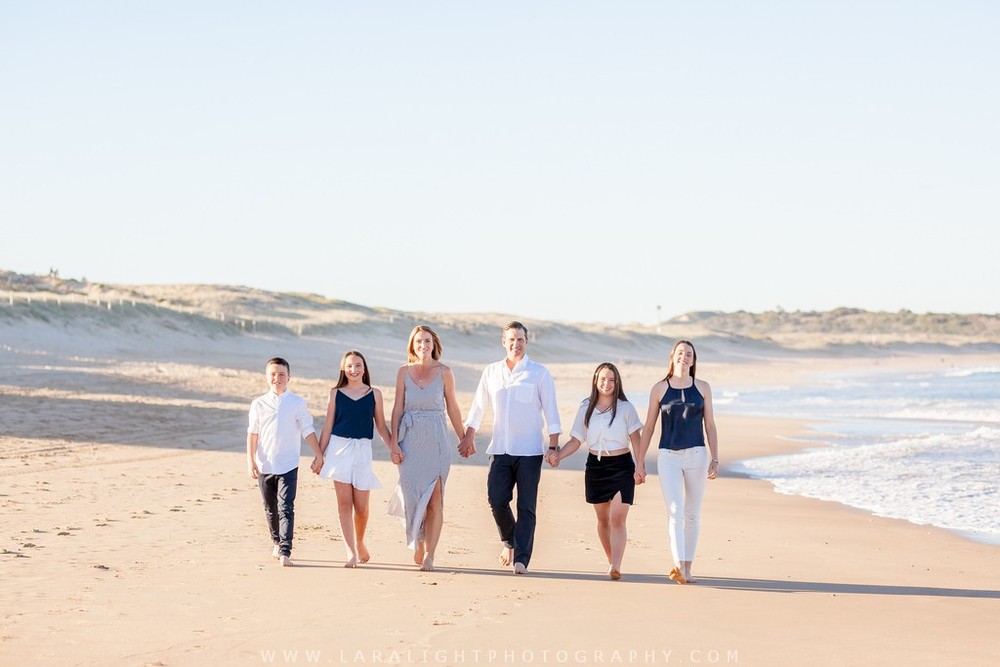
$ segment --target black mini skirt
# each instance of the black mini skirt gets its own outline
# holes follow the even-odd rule
[[[634,474],[636,468],[631,452],[614,456],[602,455],[599,461],[597,455],[589,452],[585,470],[585,489],[586,501],[591,504],[598,504],[610,501],[620,491],[623,504],[633,505],[635,486]]]

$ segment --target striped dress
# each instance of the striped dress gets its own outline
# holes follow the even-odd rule
[[[404,459],[399,468],[399,482],[389,503],[388,513],[399,518],[405,527],[407,543],[410,548],[415,548],[416,540],[424,540],[424,521],[426,510],[437,479],[441,479],[443,493],[450,467],[453,447],[449,441],[446,417],[446,407],[442,374],[438,373],[427,387],[422,388],[414,382],[406,371],[404,382],[404,408],[397,435],[399,445],[404,454]]]

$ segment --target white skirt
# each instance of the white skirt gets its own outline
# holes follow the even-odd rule
[[[348,483],[361,490],[379,489],[383,487],[373,472],[372,459],[372,439],[347,438],[331,435],[324,459],[324,465],[320,472],[320,477],[338,482]]]

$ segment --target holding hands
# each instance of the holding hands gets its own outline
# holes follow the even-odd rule
[[[324,462],[324,458],[321,454],[317,456],[315,456],[310,466],[310,468],[313,473],[318,475],[321,471],[323,467]]]
[[[476,451],[474,436],[474,432],[470,433],[467,433],[460,441],[458,445],[458,451],[462,458],[468,458],[477,452]]]
[[[641,459],[636,461],[636,469],[634,475],[635,483],[639,485],[644,483],[646,477],[646,473],[644,463]]]
[[[400,465],[403,461],[405,457],[400,447],[396,443],[392,443],[389,448],[390,450],[390,459],[393,464]]]
[[[558,466],[562,458],[560,455],[561,448],[555,447],[548,450],[545,458],[549,465],[554,468]]]

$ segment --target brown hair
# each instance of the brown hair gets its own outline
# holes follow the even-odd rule
[[[697,353],[694,345],[690,340],[682,339],[676,342],[671,349],[670,356],[670,361],[666,377],[663,380],[667,380],[673,376],[674,372],[674,364],[673,357],[677,347],[683,344],[687,345],[692,349],[693,359],[690,369],[690,374],[693,380],[696,376],[696,371]]]
[[[266,362],[265,366],[265,370],[270,365],[277,365],[285,367],[286,371],[290,376],[290,366],[288,361],[283,358],[279,357],[273,357]]]
[[[526,326],[522,323],[518,321],[510,321],[503,327],[502,332],[502,338],[506,333],[506,332],[512,329],[519,329],[523,331],[527,341],[528,335],[528,330]]]
[[[370,387],[371,384],[368,365],[364,356],[358,350],[350,350],[345,352],[341,360],[339,377],[335,388],[339,388],[347,385],[348,381],[345,370],[346,361],[351,356],[356,356],[360,358],[364,365],[364,372],[362,378],[362,383]]]
[[[614,374],[616,392],[615,399],[612,404],[612,415],[610,423],[613,423],[616,413],[617,405],[619,400],[624,401],[628,400],[623,390],[620,373],[616,366],[609,362],[604,362],[597,367],[592,378],[592,384],[588,407],[585,413],[584,422],[585,426],[589,428],[589,421],[596,407],[598,395],[597,382],[598,376],[603,369],[610,369]]]

